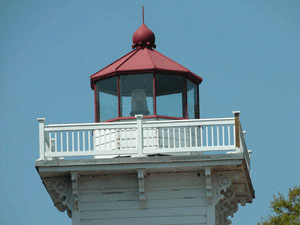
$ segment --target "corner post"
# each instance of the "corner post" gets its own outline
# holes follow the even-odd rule
[[[40,155],[39,160],[44,160],[45,158],[45,123],[46,119],[44,118],[37,118],[37,119],[39,123],[39,145]]]
[[[135,115],[135,116],[137,119],[137,152],[138,150],[137,154],[139,154],[136,156],[140,157],[143,156],[143,132],[142,121],[143,115]]]
[[[235,111],[231,112],[233,113],[235,120],[235,144],[237,149],[240,149],[240,121],[239,116],[241,112],[239,111]]]

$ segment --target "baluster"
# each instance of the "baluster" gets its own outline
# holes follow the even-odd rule
[[[219,134],[219,126],[215,127],[217,128],[217,146],[220,146],[219,139],[220,139]]]
[[[167,128],[168,135],[167,139],[168,137],[168,148],[172,147],[170,145],[170,128]]]
[[[236,145],[236,128],[234,124],[233,127],[233,145]]]
[[[83,144],[82,148],[83,146],[83,151],[87,150],[86,149],[86,145],[85,147],[86,144],[85,139],[86,132],[84,131],[82,131],[83,139]]]
[[[181,137],[182,139],[181,134],[181,129],[179,126],[178,130],[179,134],[179,148],[183,147],[182,146],[182,142]]]
[[[111,135],[112,129],[109,129],[107,130],[108,132],[107,136],[108,134],[108,149],[109,151],[112,150],[112,136]]]
[[[130,148],[134,148],[134,145],[137,149],[137,146],[135,146],[133,141],[133,137],[132,133],[135,133],[135,139],[137,136],[135,132],[136,132],[136,131],[132,129],[129,129],[129,146]]]
[[[224,147],[225,145],[225,127],[223,124],[222,129],[222,143]]]
[[[214,126],[211,126],[211,135],[212,139],[211,137],[212,141],[212,146],[214,146],[215,145],[214,140]]]
[[[173,126],[173,147],[174,149],[176,144],[175,141],[175,128]]]
[[[91,149],[91,140],[90,135],[91,137],[91,132],[89,129],[88,134],[88,150],[90,153]]]
[[[76,151],[75,150],[74,137],[74,131],[72,131],[72,152]]]
[[[187,133],[186,132],[186,127],[184,127],[184,147],[186,148],[187,147],[186,138]]]
[[[228,146],[230,146],[231,140],[230,142],[231,137],[230,132],[230,125],[228,125]]]
[[[98,139],[99,144],[97,145],[99,145],[99,149],[97,150],[101,151],[102,149],[102,142],[101,129],[98,129],[99,141]],[[95,141],[96,140],[94,135],[94,144],[94,146],[96,142]]]
[[[160,128],[162,129],[162,148],[165,148],[165,140],[164,135],[165,137],[164,132],[164,128]]]
[[[200,128],[200,143],[201,141],[200,146],[204,146],[203,143],[203,126],[198,127]]]
[[[77,145],[78,153],[80,150],[80,134],[78,130],[77,132]]]
[[[55,145],[54,152],[57,152],[57,132],[54,133],[54,137]]]
[[[60,134],[60,147],[61,147],[60,151],[63,152],[63,131],[61,131]]]
[[[206,135],[206,146],[208,146],[208,126],[206,126],[206,133],[205,131]]]
[[[48,134],[49,134],[49,152],[50,152],[54,151],[52,149],[53,146],[52,145],[52,138],[51,140],[52,136],[50,131]]]
[[[195,126],[195,147],[198,147],[198,126]]]
[[[66,150],[68,153],[69,149],[69,133],[70,132],[66,131]]]
[[[109,150],[113,150],[112,147],[112,129],[109,129]]]
[[[192,147],[192,127],[189,127],[190,143],[189,147]]]

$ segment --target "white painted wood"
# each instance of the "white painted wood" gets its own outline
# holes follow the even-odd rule
[[[209,167],[205,168],[206,186],[206,203],[207,212],[206,214],[208,219],[207,221],[207,225],[215,225],[215,204],[213,204],[213,193],[212,178],[211,169],[212,168]]]
[[[227,132],[228,140],[228,145],[232,144],[231,143],[231,137],[230,126],[228,126],[228,134]],[[234,141],[234,143],[235,143],[235,142]]]
[[[81,225],[118,225],[122,224],[143,225],[172,225],[193,224],[202,225],[206,224],[206,217],[202,216],[186,216],[180,217],[176,216],[168,217],[163,216],[165,217],[159,217],[155,219],[151,218],[152,217],[144,218],[135,218],[115,219],[108,219],[88,220],[81,220]]]
[[[225,146],[225,127],[223,124],[222,129],[222,146]]]
[[[250,156],[251,152],[249,153],[245,140],[245,134],[244,132],[240,132],[240,136],[241,144],[240,151],[244,153],[245,158],[248,170],[250,171]],[[240,124],[240,131],[242,131],[242,128]]]
[[[55,132],[54,135],[54,144],[55,148],[54,146],[54,152],[58,152],[57,149],[57,132]]]
[[[89,130],[87,134],[88,138],[88,150],[90,153],[91,149],[91,131]]]
[[[178,224],[207,224],[207,217],[205,183],[205,177],[203,172],[199,173],[195,172],[149,174],[144,178],[145,172],[141,170],[139,177],[143,177],[145,183],[141,186],[139,182],[137,174],[128,174],[84,176],[80,176],[80,223],[75,225],[114,224],[134,224],[139,225],[146,224],[150,225],[159,224]],[[144,210],[140,206],[140,193],[142,187],[145,198]]]
[[[74,139],[74,131],[72,131],[72,152],[76,151],[75,150],[75,145],[74,142],[75,144]]]
[[[148,218],[154,220],[158,217],[159,219],[162,217],[179,217],[180,214],[183,217],[196,216],[203,215],[203,217],[206,213],[206,207],[169,207],[165,208],[158,208],[160,209],[154,208],[153,209],[141,210],[133,209],[133,210],[125,208],[123,209],[110,211],[108,210],[97,210],[81,211],[81,220],[87,219],[91,220],[104,219],[118,219],[123,220],[127,218],[133,219],[138,218]]]
[[[66,135],[66,151],[69,152],[69,133],[67,130]]]
[[[45,123],[46,119],[44,118],[39,118],[37,119],[39,123],[39,143],[40,155],[39,160],[43,160],[45,157],[45,132],[44,127],[45,129]]]
[[[135,116],[137,119],[137,133],[136,131],[137,135],[136,137],[137,141],[137,144],[138,156],[143,156],[143,132],[142,121],[143,115],[137,115]]]
[[[166,153],[171,154],[194,152],[225,151],[235,152],[236,151],[243,151],[248,163],[250,159],[246,147],[239,149],[235,149],[235,133],[234,118],[201,119],[170,121],[171,120],[150,121],[144,120],[141,118],[134,122],[126,122],[75,124],[64,124],[44,125],[40,122],[41,130],[44,129],[44,136],[40,131],[40,158],[62,157],[79,156],[110,156],[124,155],[141,156],[148,154]],[[241,143],[245,145],[244,135],[240,135]],[[224,130],[227,125],[227,131]]]
[[[129,210],[138,210],[139,206],[138,201],[120,201],[116,202],[112,201],[107,201],[100,204],[99,203],[98,201],[91,201],[89,202],[82,202],[80,203],[81,209],[86,211],[93,210],[121,210],[125,208]],[[185,207],[205,207],[206,205],[205,198],[188,198],[186,199],[168,199],[167,201],[164,199],[148,200],[147,198],[147,208],[162,208],[171,207],[175,205],[181,205]]]
[[[217,126],[217,146],[220,146],[220,139],[219,130],[219,126]]]
[[[206,146],[210,145],[208,143],[208,126],[204,127],[207,129],[205,129],[206,133],[205,135],[206,137]]]

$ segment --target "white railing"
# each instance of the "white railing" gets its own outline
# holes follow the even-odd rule
[[[240,152],[244,152],[248,167],[250,163],[249,154],[245,142],[244,137],[239,120],[239,112],[234,112],[235,117],[230,118],[208,119],[172,120],[161,120],[151,121],[144,119],[139,115],[135,121],[127,122],[93,123],[45,125],[45,119],[38,119],[39,122],[40,160],[50,160],[57,157],[92,156],[100,158],[106,155],[119,155],[142,156],[154,154],[174,154],[196,152],[210,152],[223,151],[227,153]]]

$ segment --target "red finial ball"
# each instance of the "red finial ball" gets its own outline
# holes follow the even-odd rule
[[[153,32],[144,24],[142,24],[134,33],[132,39],[133,43],[132,48],[142,47],[143,48],[145,47],[150,48],[154,48],[156,47],[155,42],[155,36]]]

